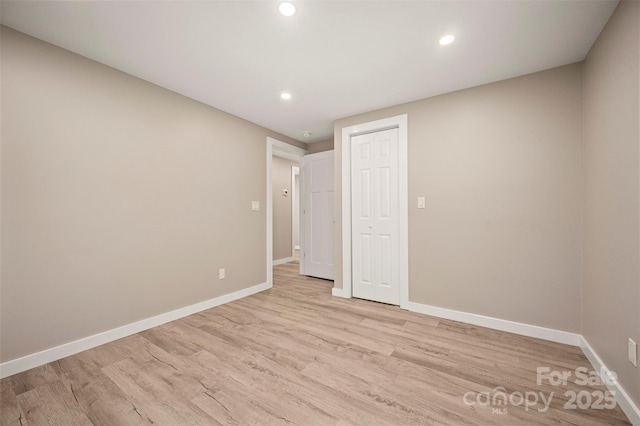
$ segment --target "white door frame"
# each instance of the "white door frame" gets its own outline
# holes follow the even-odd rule
[[[408,114],[404,114],[388,118],[342,128],[342,162],[341,166],[342,174],[342,265],[342,289],[333,288],[332,295],[347,298],[352,298],[352,266],[351,223],[352,219],[351,210],[351,136],[395,128],[398,128],[399,194],[399,225],[400,307],[408,310],[408,159],[407,153],[408,139]]]
[[[266,187],[267,191],[266,220],[266,262],[267,284],[270,289],[273,285],[273,199],[272,176],[272,160],[274,155],[280,157],[300,162],[303,155],[308,151],[267,136],[266,171]],[[300,237],[302,241],[302,232]]]
[[[295,257],[295,252],[296,248],[295,239],[294,218],[296,207],[295,209],[295,204],[298,204],[298,214],[300,211],[300,191],[296,191],[295,181],[295,177],[300,175],[300,166],[292,166],[291,175],[291,190],[292,198],[291,196],[292,204],[291,202],[292,228],[292,256]],[[300,230],[300,213],[298,216],[298,233]]]

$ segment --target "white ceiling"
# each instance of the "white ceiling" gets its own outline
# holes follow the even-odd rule
[[[378,1],[295,0],[299,13],[286,19],[277,12],[278,0],[244,1],[1,1],[0,14],[2,24],[77,53],[304,142],[312,142],[332,138],[335,119],[580,61],[584,58],[617,5],[617,0],[400,1],[396,0]],[[456,42],[446,47],[438,45],[438,38],[447,33],[455,34]],[[278,95],[286,89],[294,97],[285,103]],[[306,129],[313,135],[306,140],[302,135]]]

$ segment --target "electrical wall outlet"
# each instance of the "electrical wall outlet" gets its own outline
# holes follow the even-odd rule
[[[637,344],[630,337],[628,340],[628,358],[631,363],[636,367],[637,367]]]
[[[220,270],[219,268],[219,278],[220,280],[225,278],[225,274],[226,274],[225,268],[221,268]]]

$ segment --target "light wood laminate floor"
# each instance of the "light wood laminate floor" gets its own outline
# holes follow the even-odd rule
[[[590,395],[605,391],[604,386],[578,386],[572,377],[565,386],[551,386],[547,381],[536,385],[536,367],[548,367],[552,371],[573,371],[579,367],[592,368],[578,348],[404,311],[396,307],[355,299],[340,299],[331,296],[332,282],[298,276],[296,262],[274,268],[274,289],[199,313],[2,380],[0,414],[2,425],[136,425],[143,424],[172,425],[213,424],[233,425],[292,424],[303,425],[514,424],[630,424],[618,406],[614,409],[564,409],[572,392],[587,391]],[[544,402],[525,408],[517,392],[533,401],[534,393],[550,401],[549,409],[542,413]],[[503,391],[509,398],[506,405],[491,404],[487,396]]]

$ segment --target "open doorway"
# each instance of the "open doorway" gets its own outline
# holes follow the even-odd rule
[[[274,192],[274,159],[276,163],[281,159],[289,160],[297,166],[300,174],[300,162],[307,151],[301,148],[267,137],[266,174],[267,204],[266,208],[267,218],[266,265],[267,283],[269,287],[273,286],[273,267],[276,262],[283,258],[282,262],[286,262],[287,257],[279,257],[284,255],[274,251],[274,199],[279,201],[281,197],[291,200],[291,192],[289,192],[285,198],[282,189],[288,189],[291,191],[292,172],[290,167],[285,177],[288,181],[287,187],[277,188]],[[293,227],[289,224],[287,250],[290,254],[289,257],[293,257]],[[299,238],[302,241],[304,237],[304,233],[300,229]],[[292,214],[293,207],[289,207],[290,214]],[[298,192],[297,199],[300,199],[300,192]]]
[[[282,157],[275,153],[272,162],[272,193],[273,229],[273,266],[296,261],[296,246],[296,238],[299,242],[299,208],[297,208],[298,198],[295,188],[295,172],[299,173],[300,168],[298,161]]]
[[[273,267],[283,265],[293,266],[294,262],[298,266],[295,274],[333,280],[333,251],[334,219],[333,214],[334,196],[333,173],[334,154],[333,150],[309,154],[304,150],[268,137],[267,152],[267,276],[269,285],[273,286]],[[296,248],[299,248],[299,263],[296,254]]]

